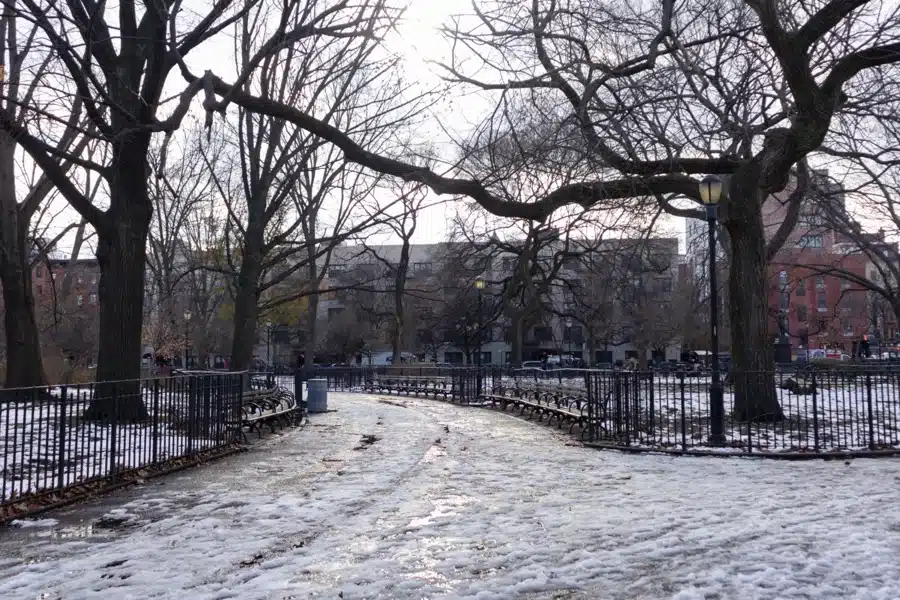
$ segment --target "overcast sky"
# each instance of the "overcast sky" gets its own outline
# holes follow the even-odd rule
[[[411,0],[399,31],[390,35],[385,44],[392,50],[401,53],[404,58],[406,74],[426,86],[438,84],[440,80],[435,68],[426,61],[440,61],[447,57],[449,47],[438,31],[439,27],[447,22],[451,14],[471,11],[471,0]],[[462,98],[456,98],[451,112],[442,104],[437,105],[431,118],[436,134],[441,128],[462,133],[480,118],[492,106],[490,100],[475,94],[467,94]],[[209,68],[224,79],[232,81],[235,75],[234,62],[230,57],[233,51],[233,43],[228,35],[222,34],[193,51],[187,58],[187,63],[196,75]],[[414,241],[421,243],[440,241],[446,237],[448,223],[460,205],[452,202],[425,211],[420,217]],[[176,68],[171,74],[167,84],[166,97],[173,98],[185,87],[185,83]],[[69,209],[55,221],[48,234],[53,235],[78,217],[73,210]],[[679,220],[671,220],[659,234],[670,235],[683,232],[684,224]],[[199,116],[202,111],[199,99],[192,104],[192,112]],[[389,238],[383,238],[376,241],[385,242]],[[233,112],[237,110],[233,105],[229,111]],[[67,250],[68,243],[61,246]],[[444,144],[444,150],[451,150]]]

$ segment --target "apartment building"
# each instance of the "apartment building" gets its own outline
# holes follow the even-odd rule
[[[648,359],[676,359],[680,353],[679,336],[671,317],[672,301],[683,266],[676,238],[645,240],[609,240],[602,243],[576,242],[566,253],[560,252],[562,241],[544,239],[527,286],[520,283],[515,274],[521,266],[520,255],[507,249],[482,248],[460,243],[411,244],[405,278],[403,351],[419,359],[456,364],[476,362],[476,350],[480,336],[483,364],[507,364],[513,361],[513,341],[517,321],[522,328],[521,347],[522,360],[540,360],[547,356],[564,355],[590,363],[614,363],[645,352]],[[371,247],[345,246],[334,251],[327,269],[326,290],[319,304],[319,331],[322,336],[322,362],[385,362],[391,346],[394,300],[403,247],[398,244]],[[349,333],[355,334],[358,353],[334,352]],[[528,301],[538,308],[520,319],[516,314],[519,306]],[[475,282],[479,277],[485,281],[480,307]],[[538,289],[537,296],[528,297],[528,288]],[[329,349],[329,337],[336,341]]]

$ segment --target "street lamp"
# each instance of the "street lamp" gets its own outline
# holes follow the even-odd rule
[[[708,175],[699,183],[699,188],[701,199],[706,206],[709,244],[710,323],[711,329],[711,343],[712,379],[709,389],[710,415],[710,431],[709,444],[715,446],[724,445],[726,441],[724,433],[724,408],[723,387],[720,376],[718,348],[718,297],[716,271],[716,237],[717,207],[723,191],[723,182],[715,176]]]
[[[568,344],[568,360],[573,362],[572,351],[572,330],[573,322],[570,317],[565,319],[565,325],[567,330]]]
[[[485,280],[480,276],[476,278],[474,283],[477,294],[477,325],[478,329],[477,334],[477,348],[476,365],[477,369],[476,386],[476,395],[479,399],[482,394],[482,340],[483,296],[483,291],[485,287]]]
[[[192,312],[189,310],[185,310],[183,314],[184,319],[185,323],[185,343],[184,364],[184,368],[187,369],[188,367],[188,360],[189,338],[189,324],[192,317]]]

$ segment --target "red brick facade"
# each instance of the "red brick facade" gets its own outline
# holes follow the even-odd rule
[[[837,275],[838,271],[871,280],[873,269],[870,260],[838,232],[828,227],[815,205],[805,203],[801,210],[799,221],[769,267],[768,305],[771,317],[770,328],[774,335],[787,336],[793,348],[827,348],[852,354],[863,337],[877,333],[886,338],[895,339],[897,327],[893,317],[875,327],[872,312],[877,300],[867,289]],[[770,199],[763,206],[763,215],[767,236],[771,239],[787,215],[787,206],[780,200],[790,189]],[[844,209],[844,198],[841,188],[834,187],[827,200]]]

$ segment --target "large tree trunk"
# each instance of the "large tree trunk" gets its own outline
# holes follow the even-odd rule
[[[34,302],[31,283],[31,272],[27,247],[28,223],[22,220],[15,192],[14,143],[4,131],[0,136],[0,281],[2,285],[7,358],[5,387],[42,387],[46,382],[43,367],[39,335],[34,310]]]
[[[5,387],[10,388],[43,386],[46,382],[43,368],[38,329],[35,318],[30,278],[30,272],[20,259],[21,255],[13,256],[9,259],[0,261],[0,282],[2,280],[7,357]]]
[[[734,380],[734,419],[740,421],[780,421],[784,416],[778,401],[774,378],[775,365],[773,344],[768,331],[768,308],[766,272],[766,244],[761,211],[761,200],[752,169],[748,169],[732,178],[729,193],[728,217],[725,223],[730,237],[731,259],[728,284],[729,310]]]
[[[249,369],[251,365],[256,339],[259,297],[259,278],[261,271],[261,255],[258,250],[247,247],[241,262],[241,270],[238,277],[238,283],[234,302],[233,337],[231,355],[231,371],[241,371]]]
[[[317,316],[319,303],[318,286],[318,279],[315,275],[312,279],[315,287],[308,299],[307,310],[307,322],[308,322],[306,342],[304,346],[305,350],[304,357],[304,367],[309,370],[313,367],[318,335],[318,326]]]
[[[523,354],[524,318],[521,314],[513,316],[512,339],[510,340],[511,348],[511,361],[513,367],[521,367]]]
[[[110,206],[105,227],[98,231],[97,257],[101,272],[99,283],[99,348],[96,376],[98,382],[94,398],[85,414],[86,419],[103,421],[134,422],[149,418],[140,391],[142,328],[147,236],[153,207],[148,195],[146,158],[149,134],[137,134],[128,137],[114,147],[111,169],[116,175],[110,181]]]

